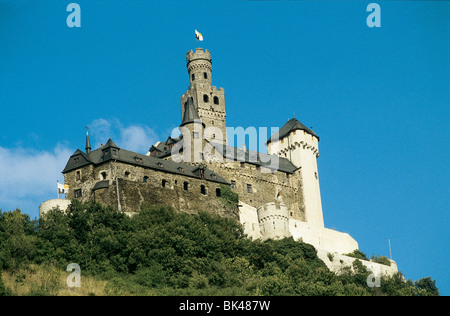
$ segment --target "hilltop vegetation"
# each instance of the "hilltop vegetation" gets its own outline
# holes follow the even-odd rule
[[[132,218],[111,208],[94,203],[83,204],[74,200],[66,213],[54,209],[38,220],[30,220],[29,216],[18,210],[0,213],[0,264],[3,268],[3,279],[0,272],[0,295],[67,295],[64,276],[70,274],[64,271],[69,263],[78,263],[82,272],[82,287],[87,285],[86,280],[97,280],[102,288],[81,293],[81,295],[285,295],[440,295],[434,283],[429,277],[416,282],[404,280],[400,273],[392,277],[381,279],[381,288],[369,288],[365,282],[369,273],[357,259],[354,263],[354,272],[349,269],[338,276],[331,272],[317,256],[314,247],[289,238],[277,241],[252,241],[244,236],[241,224],[231,219],[216,217],[200,211],[199,216],[176,212],[168,207],[146,205]],[[41,279],[24,293],[18,291],[19,286],[11,285],[29,280],[31,275],[41,275]]]

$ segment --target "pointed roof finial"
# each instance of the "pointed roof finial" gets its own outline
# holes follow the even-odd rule
[[[86,138],[86,152],[88,155],[91,151],[91,148],[89,136],[88,130],[89,132],[89,127],[86,126],[85,128],[87,129]]]

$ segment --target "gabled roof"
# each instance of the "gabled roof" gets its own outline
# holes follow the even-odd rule
[[[222,144],[209,142],[225,159],[227,159],[244,162],[268,168],[276,171],[280,171],[292,174],[299,168],[294,165],[286,158],[280,157],[276,155],[271,155],[254,151],[248,150],[244,150],[240,148],[235,147]]]
[[[142,167],[195,178],[202,178],[199,173],[197,166],[166,160],[159,158],[145,155],[119,148],[111,139],[104,146],[92,151],[88,154],[84,153],[78,149],[71,157],[62,173],[66,173],[68,172],[89,164],[99,165],[106,162],[116,161]],[[208,169],[204,169],[204,179],[210,181],[217,182],[225,184],[229,184],[223,177]],[[118,149],[115,156],[109,155],[105,157],[103,153],[108,147],[112,147]],[[74,158],[79,158],[78,163],[75,162]]]
[[[319,139],[318,135],[315,132],[308,128],[300,122],[295,118],[294,118],[290,120],[285,124],[283,126],[277,133],[271,136],[267,142],[268,143],[269,143],[275,140],[279,140],[284,137],[288,135],[291,132],[297,130],[302,130],[318,138]]]

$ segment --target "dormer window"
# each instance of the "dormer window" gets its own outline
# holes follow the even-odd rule
[[[178,167],[178,171],[181,173],[184,173],[184,168],[180,167]]]
[[[135,161],[139,163],[143,163],[143,158],[141,157],[135,156]]]
[[[163,168],[163,164],[160,162],[158,162],[157,165],[158,167]]]
[[[74,158],[74,163],[77,164],[79,163],[79,158],[77,157],[78,158]]]

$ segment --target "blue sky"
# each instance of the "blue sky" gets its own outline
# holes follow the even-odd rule
[[[358,241],[360,249],[368,255],[389,255],[388,241],[390,237],[393,257],[406,278],[415,280],[429,276],[435,279],[442,294],[450,295],[449,258],[449,180],[450,30],[450,1],[377,1],[381,9],[381,28],[371,28],[366,25],[368,1],[75,1],[81,6],[81,28],[69,28],[66,23],[68,1],[54,0],[40,1],[0,0],[0,105],[2,109],[0,143],[0,208],[5,211],[20,208],[34,218],[38,216],[38,205],[45,200],[56,198],[56,180],[63,181],[62,170],[68,158],[77,148],[84,149],[85,126],[89,126],[94,148],[111,137],[120,147],[144,153],[158,140],[164,140],[180,122],[180,98],[189,85],[185,57],[187,51],[196,47],[194,28],[198,29],[206,39],[199,45],[211,51],[213,60],[213,84],[225,89],[228,126],[280,127],[294,116],[320,136],[318,163],[325,225],[348,233]]]

